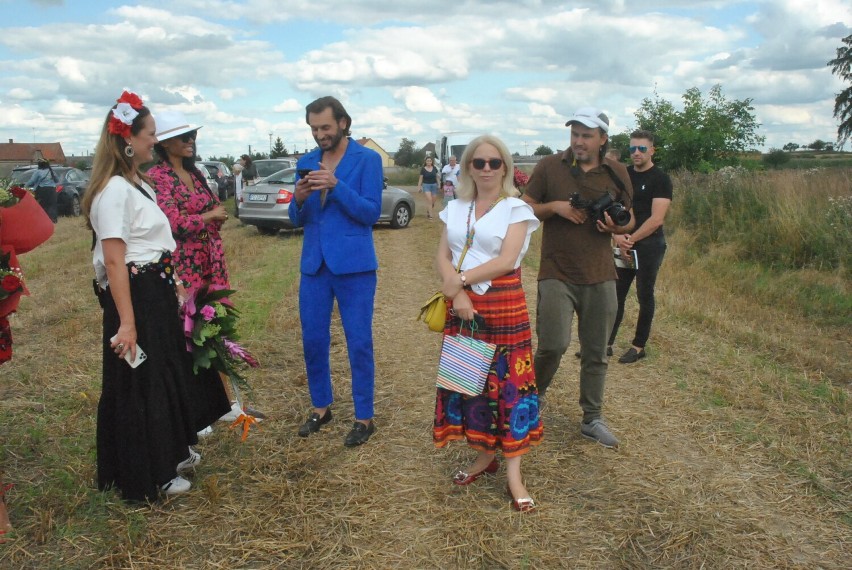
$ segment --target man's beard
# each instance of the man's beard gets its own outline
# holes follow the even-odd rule
[[[338,128],[337,132],[332,136],[331,140],[325,143],[328,147],[323,147],[323,142],[319,142],[323,139],[317,140],[315,139],[318,145],[323,151],[332,152],[337,149],[338,146],[345,136],[343,129]]]

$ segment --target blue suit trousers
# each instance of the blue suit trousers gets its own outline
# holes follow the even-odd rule
[[[356,420],[367,420],[373,417],[375,369],[373,347],[372,322],[377,276],[375,271],[336,275],[323,263],[316,275],[301,274],[299,302],[304,355],[312,404],[317,408],[328,407],[333,401],[330,365],[330,329],[334,300],[337,301],[346,340],[352,377],[352,391]]]

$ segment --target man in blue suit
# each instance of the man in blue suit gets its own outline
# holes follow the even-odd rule
[[[330,328],[333,305],[336,298],[346,339],[352,378],[352,389],[356,422],[343,443],[350,448],[366,443],[374,431],[373,414],[375,369],[373,351],[372,322],[378,264],[371,231],[380,214],[383,175],[380,155],[350,139],[351,118],[338,100],[329,96],[315,100],[306,107],[306,119],[318,147],[298,160],[298,175],[294,198],[289,207],[289,218],[295,226],[304,228],[299,299],[304,354],[313,411],[297,433],[306,438],[332,419],[330,407],[333,400],[330,366]]]

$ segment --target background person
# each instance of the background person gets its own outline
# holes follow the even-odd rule
[[[441,169],[441,178],[442,184],[448,181],[452,183],[454,188],[458,188],[459,184],[460,167],[457,163],[457,157],[451,155],[448,159],[448,164]]]
[[[234,192],[235,212],[235,216],[239,219],[239,205],[242,199],[243,189],[243,184],[242,175],[243,167],[239,162],[233,165],[232,171],[234,176],[235,194]]]
[[[497,469],[496,451],[501,449],[506,459],[508,486],[514,508],[523,512],[536,508],[523,482],[520,468],[522,455],[541,441],[543,435],[532,356],[530,325],[521,278],[520,264],[528,248],[531,234],[540,224],[529,206],[517,198],[518,192],[514,186],[512,157],[504,143],[494,136],[476,137],[465,149],[457,198],[438,215],[446,226],[441,238],[436,260],[451,313],[444,330],[444,336],[459,334],[462,320],[471,321],[475,314],[485,319],[485,326],[474,336],[497,345],[484,392],[475,398],[441,388],[437,389],[433,437],[436,447],[444,447],[451,440],[466,438],[469,446],[479,452],[472,464],[454,475],[453,482],[459,485],[469,485],[484,473],[494,473]],[[458,274],[456,269],[466,242],[469,246]]]
[[[663,227],[664,220],[672,200],[673,192],[671,178],[653,162],[654,151],[654,134],[646,130],[638,130],[631,133],[629,152],[633,164],[627,167],[634,193],[635,230],[630,233],[612,236],[624,255],[631,250],[635,250],[638,260],[638,269],[616,267],[617,275],[616,288],[618,307],[615,320],[608,343],[610,347],[614,344],[624,312],[624,304],[632,282],[636,280],[636,291],[639,308],[635,334],[630,347],[619,359],[619,363],[633,363],[646,356],[645,348],[650,332],[655,312],[655,284],[660,267],[667,248]]]
[[[177,279],[188,289],[196,291],[205,286],[217,289],[230,289],[229,277],[224,257],[224,250],[220,230],[228,215],[225,208],[208,186],[205,178],[198,169],[195,162],[197,133],[200,126],[192,126],[182,112],[176,111],[163,111],[157,115],[158,142],[155,148],[160,161],[147,172],[156,187],[158,204],[168,219],[176,245],[172,255]],[[196,407],[198,411],[198,428],[204,436],[213,431],[208,427],[218,419],[234,421],[239,416],[239,404],[228,402],[228,381],[219,378],[219,374],[211,368],[200,369]]]
[[[125,500],[141,501],[157,499],[158,489],[170,494],[186,492],[192,485],[177,473],[195,460],[189,446],[197,443],[189,384],[192,379],[190,361],[179,316],[171,254],[175,246],[168,220],[156,203],[155,193],[139,166],[152,161],[156,129],[153,117],[137,95],[125,91],[105,119],[95,154],[90,182],[82,206],[96,237],[93,260],[97,281],[103,292],[99,296],[103,309],[103,381],[97,420],[97,477],[99,490],[117,487]],[[123,359],[127,354],[133,359],[142,348],[148,358],[134,369]]]
[[[582,108],[565,124],[571,128],[571,144],[569,150],[542,158],[535,167],[522,198],[530,204],[543,225],[540,268],[538,279],[537,332],[538,346],[534,361],[540,394],[545,394],[569,344],[574,312],[578,317],[578,335],[581,343],[580,404],[583,411],[580,434],[609,448],[617,447],[619,442],[612,434],[602,416],[604,390],[607,368],[606,346],[617,308],[615,289],[615,272],[610,234],[629,232],[634,222],[618,227],[606,213],[603,221],[592,219],[586,208],[574,207],[571,200],[573,194],[586,201],[597,201],[606,194],[630,209],[632,202],[632,190],[625,166],[603,157],[607,149],[609,120],[605,114],[594,108]]]
[[[258,177],[257,170],[250,156],[246,154],[242,154],[239,161],[243,168],[242,176],[244,188],[255,183]]]
[[[440,173],[434,165],[434,161],[432,157],[426,157],[423,167],[421,169],[418,181],[418,191],[425,192],[428,206],[427,217],[429,220],[433,220],[433,212],[438,192],[438,178]]]
[[[351,118],[338,99],[327,95],[306,106],[306,121],[318,146],[299,160],[297,168],[311,171],[305,178],[298,177],[293,201],[289,205],[289,218],[296,227],[304,227],[304,238],[300,264],[299,308],[304,356],[313,411],[297,433],[306,438],[332,419],[330,407],[333,400],[330,364],[330,328],[333,305],[336,298],[345,335],[352,375],[352,392],[355,410],[355,423],[343,442],[346,447],[353,447],[366,443],[375,430],[373,419],[375,370],[372,323],[378,264],[371,230],[380,215],[383,178],[381,159],[377,153],[350,139]]]
[[[37,163],[37,168],[25,186],[34,189],[34,195],[36,199],[54,223],[58,222],[58,198],[56,188],[57,178],[51,167],[47,160],[39,160]]]

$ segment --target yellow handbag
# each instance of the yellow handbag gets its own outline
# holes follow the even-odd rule
[[[438,291],[421,307],[418,319],[424,321],[430,330],[437,332],[443,332],[446,318],[446,301],[442,291]]]
[[[421,308],[417,320],[421,320],[426,323],[429,329],[436,332],[443,332],[446,321],[446,298],[440,290],[431,296]],[[456,272],[460,271],[462,263],[472,240],[468,240],[462,250]]]

